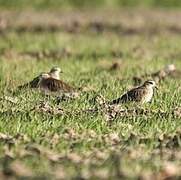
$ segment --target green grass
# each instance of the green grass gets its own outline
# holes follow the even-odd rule
[[[89,32],[85,33],[51,32],[36,33],[24,32],[20,34],[12,30],[11,32],[7,32],[5,36],[0,36],[0,52],[5,50],[11,54],[5,56],[1,55],[0,68],[0,95],[2,98],[0,101],[0,132],[12,136],[12,138],[0,137],[0,153],[1,159],[0,169],[3,173],[7,171],[19,178],[28,175],[23,172],[19,175],[11,165],[13,162],[20,161],[19,167],[23,163],[33,172],[33,177],[40,178],[55,179],[57,169],[59,176],[66,176],[63,178],[108,178],[113,179],[118,178],[135,179],[146,175],[153,176],[166,176],[167,171],[165,163],[169,162],[178,168],[181,167],[179,154],[181,145],[180,138],[181,117],[172,114],[175,108],[180,107],[181,101],[180,87],[181,79],[168,78],[159,85],[158,93],[156,93],[151,104],[143,105],[142,109],[150,111],[148,114],[131,114],[127,116],[118,116],[110,122],[107,122],[98,103],[94,100],[97,95],[102,95],[107,101],[117,97],[133,86],[132,77],[154,72],[162,68],[168,64],[174,63],[179,70],[181,67],[180,57],[172,55],[180,51],[181,43],[180,35],[174,34],[169,34],[165,33],[152,35],[147,34],[123,35],[112,33],[93,33]],[[29,90],[21,91],[16,90],[17,86],[22,84],[30,80],[43,71],[47,71],[54,65],[61,67],[64,72],[62,76],[63,80],[76,87],[86,87],[91,90],[82,93],[77,99],[69,100],[56,104],[56,96],[48,97],[38,91],[33,91]],[[38,60],[32,57],[17,55],[18,53],[35,51],[39,52],[43,50],[60,50],[67,47],[71,52],[71,57],[53,58],[45,58]],[[63,108],[64,114],[53,114],[46,112],[39,112],[36,108],[41,102],[45,102],[55,109]],[[120,69],[113,71],[108,70],[115,61],[120,63]],[[17,102],[15,104],[3,99],[5,95],[10,97],[17,98]],[[84,109],[99,107],[99,112],[83,112]],[[111,55],[112,51],[123,53],[121,57],[115,57]],[[129,109],[136,109],[135,104],[130,104],[125,106]],[[139,51],[133,51],[136,46]],[[58,154],[59,158],[52,160]],[[81,53],[81,58],[77,55]],[[19,133],[22,137],[18,137]],[[172,177],[176,177],[174,173]]]

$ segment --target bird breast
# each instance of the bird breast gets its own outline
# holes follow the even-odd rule
[[[150,102],[153,96],[153,89],[152,88],[148,88],[147,91],[147,92],[144,97],[143,99],[143,103],[148,102]]]
[[[59,74],[60,73],[51,73],[50,76],[55,79],[59,80],[60,79]]]

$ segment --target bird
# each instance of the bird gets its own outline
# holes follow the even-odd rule
[[[43,73],[42,75],[41,73],[39,85],[40,90],[44,91],[45,92],[53,92],[68,93],[72,93],[76,91],[76,89],[63,81],[58,79],[56,79],[52,77],[48,74],[47,73]]]
[[[60,79],[60,73],[62,73],[62,70],[58,67],[54,67],[47,73],[41,73],[31,81],[25,84],[18,86],[18,89],[22,89],[30,87],[28,88],[37,88],[39,87],[39,83],[42,77],[42,75],[45,76],[45,74],[49,75],[48,76],[58,80]]]
[[[56,79],[60,80],[60,73],[64,73],[63,72],[59,67],[52,67],[52,68],[48,74],[53,78]]]
[[[119,98],[114,100],[109,103],[111,105],[122,103],[133,102],[138,102],[142,104],[150,102],[153,96],[154,92],[154,88],[157,88],[155,81],[151,80],[148,80],[144,82],[143,85],[140,86],[136,88],[134,88],[130,90],[124,94]]]

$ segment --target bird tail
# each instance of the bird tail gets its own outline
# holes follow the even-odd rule
[[[27,84],[21,85],[16,88],[19,90],[21,90],[29,87],[30,86],[28,82]]]
[[[120,98],[115,99],[109,102],[109,105],[114,105],[118,104],[123,103],[121,96]]]

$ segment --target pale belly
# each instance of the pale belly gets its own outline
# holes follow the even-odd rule
[[[142,100],[142,103],[146,103],[150,102],[153,96],[153,89],[150,89],[150,91],[149,89],[147,93]]]

